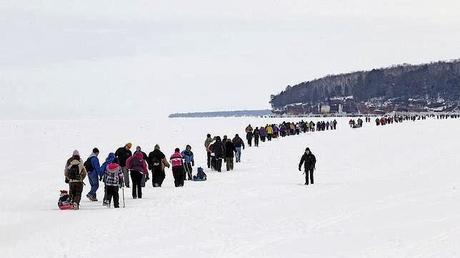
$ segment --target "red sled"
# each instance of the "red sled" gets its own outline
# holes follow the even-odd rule
[[[59,209],[62,210],[74,210],[74,206],[72,204],[68,203],[66,204],[58,204]]]
[[[75,208],[75,206],[71,203],[71,199],[70,196],[66,190],[61,190],[60,193],[60,197],[58,201],[58,206],[60,210],[74,210]]]

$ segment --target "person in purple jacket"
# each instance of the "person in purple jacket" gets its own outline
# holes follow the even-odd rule
[[[267,133],[266,129],[263,125],[259,130],[260,136],[261,141],[264,142],[266,141]]]

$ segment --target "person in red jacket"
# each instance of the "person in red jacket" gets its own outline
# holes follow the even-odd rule
[[[171,162],[173,175],[175,180],[175,186],[178,187],[183,187],[184,185],[184,170],[183,165],[184,165],[183,161],[183,157],[180,152],[180,148],[176,148],[174,153],[171,157],[170,160]]]
[[[126,166],[128,170],[130,170],[131,177],[132,181],[132,193],[133,199],[140,198],[142,198],[142,189],[141,184],[142,178],[143,176],[148,174],[148,169],[146,161],[144,159],[142,152],[136,152],[134,155],[129,158],[126,162]]]

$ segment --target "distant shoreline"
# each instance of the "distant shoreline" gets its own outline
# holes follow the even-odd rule
[[[224,111],[204,112],[200,112],[178,113],[174,113],[169,115],[168,117],[171,118],[201,118],[224,117],[252,117],[269,116],[273,115],[272,110],[268,109],[263,109],[265,110],[246,110],[228,111]]]
[[[272,112],[272,110],[267,109],[265,110],[250,110],[228,111],[201,112],[177,113],[170,114],[167,118],[203,118],[236,117],[256,117],[279,118],[284,118],[307,117],[378,117],[400,115],[406,115],[421,114],[428,115],[455,114],[459,114],[456,112],[394,112],[383,114],[364,114],[356,113],[352,114],[348,113],[312,114],[285,114],[281,115]]]

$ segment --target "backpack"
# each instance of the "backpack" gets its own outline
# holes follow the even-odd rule
[[[92,164],[91,159],[95,156],[91,156],[93,157],[89,157],[84,163],[84,166],[86,170],[88,173],[94,170],[94,168]]]
[[[183,165],[182,157],[181,154],[177,153],[175,153],[171,158],[172,167],[175,168],[182,167]]]
[[[71,180],[81,180],[80,169],[78,164],[74,164],[76,165],[71,165],[68,172],[68,178]]]
[[[132,167],[131,169],[139,172],[143,172],[142,160],[139,159],[135,157],[134,156],[131,162],[131,167]]]
[[[152,159],[152,166],[155,167],[161,166],[161,160],[159,160],[157,156],[154,156]]]
[[[205,173],[204,172],[203,168],[199,167],[197,170],[197,175],[195,176],[193,176],[193,180],[196,181],[206,181],[207,179],[207,177]]]

